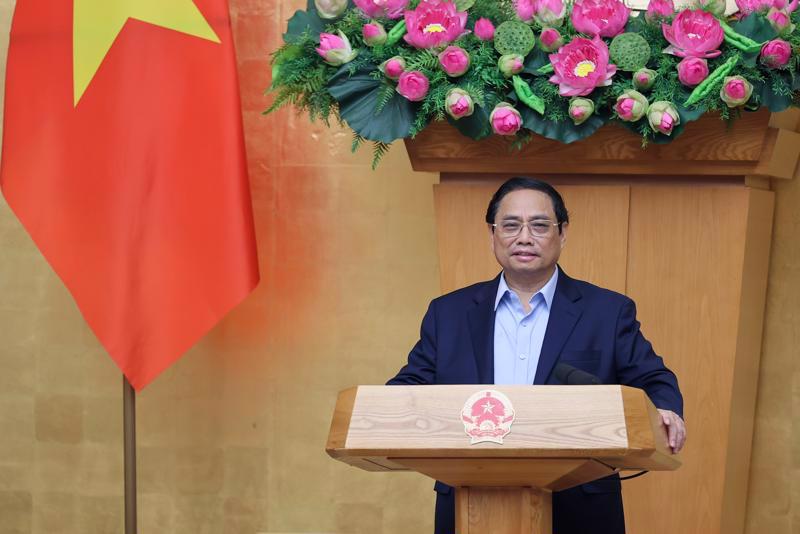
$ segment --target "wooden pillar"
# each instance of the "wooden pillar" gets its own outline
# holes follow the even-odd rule
[[[456,533],[461,534],[552,534],[552,494],[548,490],[525,487],[461,487],[456,489]]]

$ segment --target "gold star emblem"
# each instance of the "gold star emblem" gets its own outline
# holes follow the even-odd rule
[[[73,9],[73,57],[74,103],[76,107],[115,40],[129,19],[135,19],[158,26],[219,43],[219,38],[192,0],[74,0]]]

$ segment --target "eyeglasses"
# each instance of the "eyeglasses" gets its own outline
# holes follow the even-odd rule
[[[533,220],[526,223],[511,220],[502,222],[498,224],[490,224],[494,229],[498,231],[499,235],[504,238],[508,238],[517,237],[521,232],[523,227],[527,226],[531,235],[535,237],[547,237],[552,234],[553,227],[561,225],[559,222],[555,222],[545,219]]]

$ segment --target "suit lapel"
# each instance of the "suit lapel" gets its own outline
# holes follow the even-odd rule
[[[494,384],[494,328],[495,316],[494,303],[500,279],[498,275],[495,279],[482,285],[474,296],[475,305],[467,313],[469,328],[478,375],[478,383],[485,384]]]
[[[535,385],[545,384],[566,341],[570,335],[582,313],[582,309],[578,302],[582,296],[571,279],[559,268],[559,275],[539,360],[534,380]]]

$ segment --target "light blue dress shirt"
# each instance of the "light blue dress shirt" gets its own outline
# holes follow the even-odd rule
[[[557,267],[550,279],[529,301],[531,310],[527,315],[517,294],[508,287],[503,273],[501,276],[495,301],[494,358],[494,383],[499,385],[526,384],[533,384],[547,326],[558,277]]]

